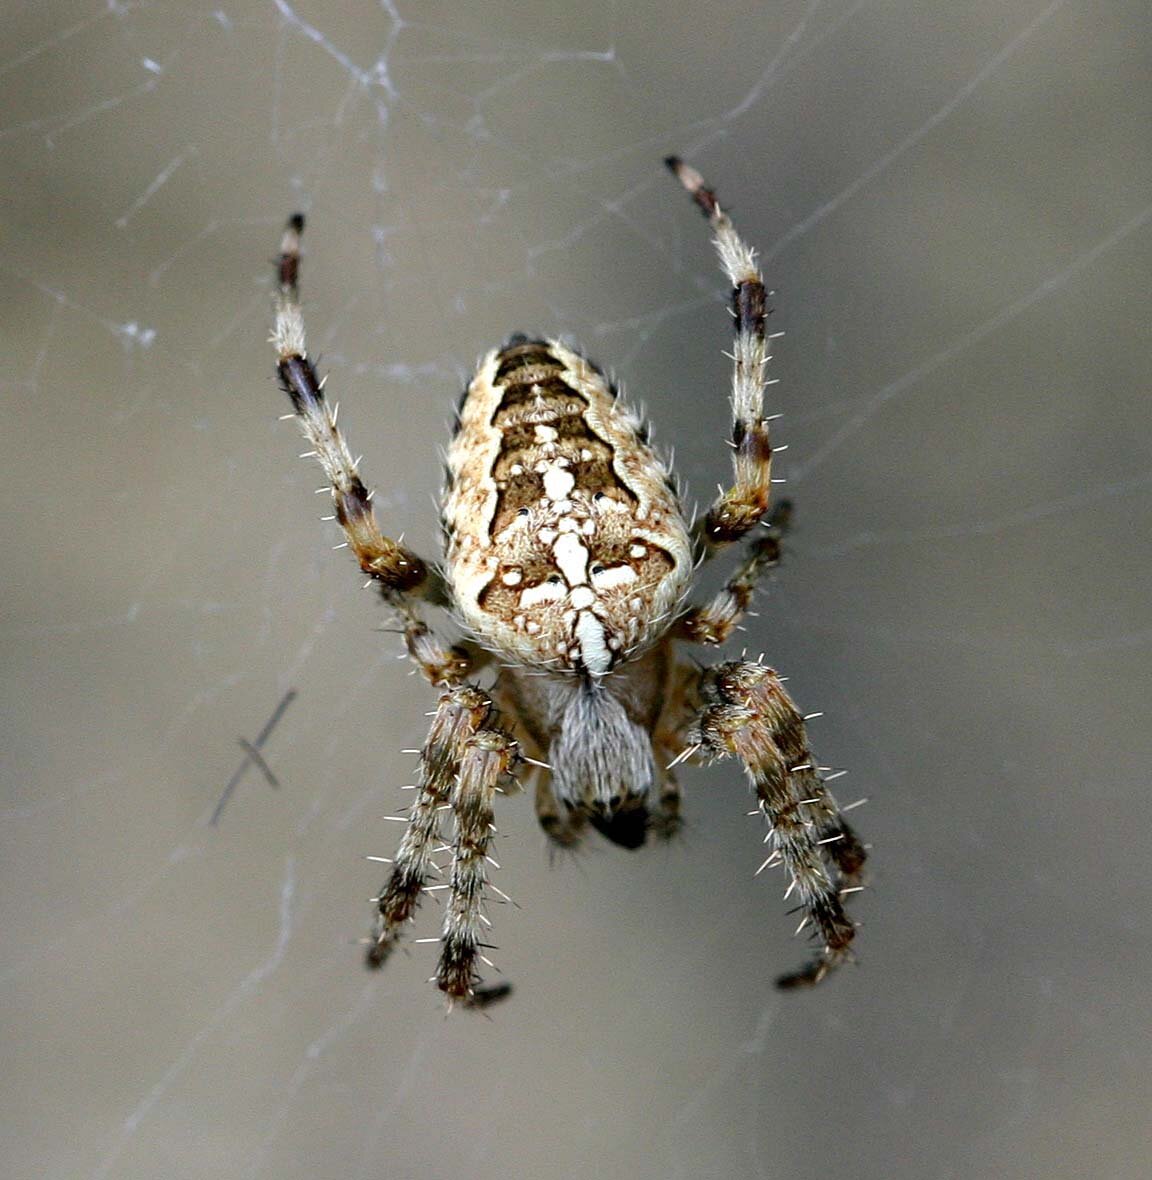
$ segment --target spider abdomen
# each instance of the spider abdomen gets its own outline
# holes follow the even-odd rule
[[[689,582],[692,564],[688,529],[666,468],[643,439],[639,418],[620,401],[604,374],[583,357],[558,342],[518,339],[484,357],[468,389],[448,456],[449,483],[444,505],[449,573],[461,618],[481,640],[514,662],[600,676],[659,636]]]

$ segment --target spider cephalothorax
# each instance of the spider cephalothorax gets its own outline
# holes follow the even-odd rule
[[[280,297],[274,335],[282,384],[331,484],[337,517],[361,566],[402,620],[410,656],[442,694],[421,757],[421,780],[390,878],[381,894],[368,962],[383,964],[418,904],[441,843],[440,811],[456,816],[437,984],[452,998],[475,999],[485,892],[493,800],[524,761],[534,766],[539,821],[553,841],[573,845],[588,822],[617,844],[636,848],[651,831],[667,837],[679,824],[680,791],[672,770],[681,760],[739,757],[770,826],[771,853],[762,868],[782,864],[819,949],[811,963],[780,981],[784,987],[816,982],[848,955],[854,932],[841,900],[857,888],[866,853],[829,793],[807,745],[804,722],[772,668],[739,660],[704,669],[679,654],[678,643],[721,644],[746,612],[758,577],[776,562],[788,507],[782,504],[768,519],[772,448],[762,406],[767,351],[765,290],[754,257],[696,171],[673,157],[667,162],[709,220],[732,289],[736,332],[732,393],[734,482],[694,526],[687,521],[668,470],[648,445],[640,421],[596,366],[560,341],[515,337],[483,359],[464,396],[449,453],[443,512],[447,558],[441,571],[380,533],[370,502],[306,352],[297,289],[301,216],[290,219],[279,262]],[[704,606],[685,603],[695,566],[765,525],[722,592]],[[438,641],[420,615],[420,602],[450,608],[471,637],[450,647]],[[468,679],[489,662],[497,666],[487,692]]]

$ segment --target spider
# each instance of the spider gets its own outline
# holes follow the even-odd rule
[[[290,218],[281,245],[274,333],[280,381],[331,489],[336,516],[361,567],[401,622],[408,654],[429,682],[441,691],[421,754],[416,792],[389,878],[379,897],[366,959],[374,967],[387,961],[426,890],[447,889],[435,984],[451,999],[477,1004],[496,991],[480,987],[479,962],[486,963],[483,904],[489,883],[494,795],[517,790],[516,772],[528,764],[539,822],[555,846],[574,846],[589,826],[616,844],[635,849],[650,832],[667,839],[680,824],[681,792],[673,770],[681,762],[739,758],[768,825],[766,867],[782,865],[817,950],[808,963],[777,981],[784,988],[816,983],[848,957],[856,926],[845,914],[843,897],[859,889],[866,851],[827,789],[806,737],[805,722],[775,671],[761,661],[731,660],[705,668],[682,655],[679,644],[722,645],[747,611],[758,579],[777,562],[789,507],[783,503],[769,515],[772,451],[762,403],[768,350],[766,293],[755,257],[698,172],[674,156],[665,161],[709,221],[722,268],[733,286],[733,483],[694,524],[686,518],[668,468],[649,446],[645,426],[598,367],[561,341],[516,335],[482,359],[462,399],[449,451],[442,509],[446,560],[435,566],[381,533],[366,489],[307,353],[297,284],[303,216]],[[712,601],[697,605],[686,601],[696,568],[754,533],[766,526],[745,548],[738,568]],[[450,610],[469,637],[451,645],[439,640],[423,618],[426,605]],[[429,887],[441,851],[452,854],[448,883]],[[474,674],[490,662],[498,666],[490,689],[478,686]],[[441,814],[452,811],[452,836],[441,837]]]

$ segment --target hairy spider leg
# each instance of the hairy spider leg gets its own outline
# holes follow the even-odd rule
[[[842,875],[856,883],[866,854],[822,785],[805,736],[804,721],[773,670],[758,663],[728,662],[706,670],[701,678],[702,711],[687,740],[709,758],[739,757],[770,827],[767,839],[773,850],[766,864],[781,862],[790,881],[786,897],[797,896],[797,909],[805,915],[797,932],[811,926],[822,947],[816,958],[798,970],[776,980],[781,989],[816,984],[848,957],[856,929],[844,911],[841,893],[846,887]]]
[[[484,920],[481,909],[487,877],[485,866],[493,828],[492,799],[495,792],[515,784],[510,775],[519,757],[516,741],[495,726],[495,710],[489,696],[477,687],[465,684],[441,695],[427,741],[422,749],[418,793],[396,856],[392,873],[379,898],[377,919],[367,950],[367,965],[376,968],[387,962],[406,925],[413,920],[431,872],[441,872],[432,857],[441,847],[439,812],[450,807],[456,822],[440,960],[435,979],[449,998],[473,1002],[479,980],[474,966],[482,947],[478,924]],[[492,1001],[510,989],[498,988],[481,994],[475,1006]]]
[[[438,987],[452,999],[467,1000],[474,996],[481,982],[476,960],[492,965],[482,952],[491,947],[484,940],[481,924],[491,925],[482,909],[488,877],[487,866],[495,863],[488,852],[495,831],[493,806],[494,794],[505,784],[512,785],[512,771],[519,757],[516,742],[501,730],[486,728],[466,739],[452,798],[455,829],[449,890],[441,941],[441,953],[435,978]]]
[[[726,642],[745,617],[761,580],[780,562],[783,537],[791,521],[792,502],[784,500],[775,506],[767,523],[768,532],[746,546],[743,561],[721,590],[706,604],[693,606],[677,621],[675,637],[689,642],[717,646]]]
[[[329,479],[336,515],[363,570],[385,590],[400,594],[421,590],[429,579],[429,568],[421,558],[381,534],[371,504],[371,496],[360,478],[357,467],[336,424],[336,414],[324,398],[323,387],[308,356],[298,288],[300,238],[305,224],[302,214],[290,218],[283,237],[278,265],[279,293],[272,341],[277,349],[279,379],[290,398],[301,430]]]
[[[440,872],[432,857],[440,843],[439,811],[451,803],[453,790],[467,742],[480,731],[494,711],[489,695],[471,685],[450,690],[440,697],[426,741],[421,751],[417,795],[409,813],[407,826],[395,856],[393,870],[378,899],[378,914],[366,956],[369,967],[382,967],[397,944],[405,925],[413,919],[431,872]]]
[[[386,602],[402,617],[408,652],[431,684],[456,685],[477,666],[476,652],[463,644],[448,646],[436,639],[417,612],[415,600],[421,597],[441,606],[449,601],[440,576],[422,558],[381,533],[371,504],[372,496],[363,482],[343,436],[337,426],[337,410],[328,403],[306,348],[304,323],[299,297],[300,246],[305,218],[298,213],[290,218],[283,235],[277,266],[278,296],[272,341],[277,350],[279,379],[292,404],[299,427],[312,448],[303,457],[316,457],[327,475],[336,517],[348,538],[342,547],[352,548],[361,568],[379,588]]]
[[[709,221],[715,236],[714,243],[724,272],[733,286],[732,307],[735,323],[731,396],[734,484],[721,492],[703,519],[694,526],[694,543],[697,556],[706,559],[722,548],[742,538],[758,524],[770,503],[772,452],[768,421],[763,415],[766,364],[769,357],[766,331],[767,295],[753,248],[744,242],[699,172],[673,155],[665,161]]]

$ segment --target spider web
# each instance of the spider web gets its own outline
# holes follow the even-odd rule
[[[1151,232],[1147,5],[1131,2],[792,0],[698,4],[272,0],[246,4],[59,2],[11,5],[0,72],[7,462],[3,808],[4,1175],[46,1177],[684,1177],[1145,1177],[1149,1098],[1147,886],[1132,860],[1148,827],[1149,502],[1146,292]],[[746,637],[789,677],[823,759],[852,769],[841,797],[871,796],[858,824],[874,845],[874,890],[860,902],[862,966],[809,995],[776,995],[770,979],[802,958],[776,877],[753,878],[762,836],[735,767],[686,774],[688,833],[676,846],[629,855],[601,843],[551,865],[526,798],[502,805],[497,882],[520,906],[494,906],[496,961],[517,990],[489,1019],[441,1015],[428,945],[368,976],[356,946],[398,827],[380,819],[399,807],[431,702],[325,524],[271,375],[269,262],[287,212],[306,211],[305,314],[383,519],[419,551],[436,552],[434,497],[449,407],[477,355],[515,330],[565,334],[610,366],[649,411],[694,500],[727,474],[723,290],[703,225],[658,162],[675,150],[704,170],[764,258],[781,330],[772,396],[797,523],[786,563]],[[245,749],[295,690],[260,746],[270,780]],[[249,760],[215,826],[208,821],[240,760]]]

